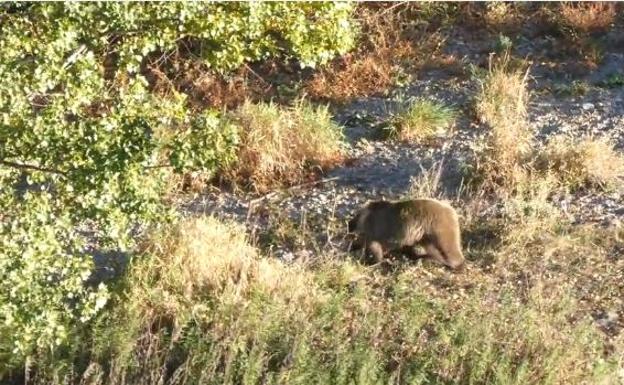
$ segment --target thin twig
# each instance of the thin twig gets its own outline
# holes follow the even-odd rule
[[[10,167],[15,168],[29,170],[44,172],[56,174],[65,176],[68,174],[65,172],[60,170],[43,167],[29,164],[25,164],[4,160],[0,160],[0,164]]]
[[[156,164],[158,165],[154,165],[144,166],[143,169],[145,170],[149,169],[166,168],[170,168],[174,167],[170,164]]]
[[[378,15],[380,16],[391,11],[396,8],[410,3],[410,1],[402,1],[404,2],[399,2],[391,6],[380,12],[379,13]]]
[[[296,185],[291,186],[284,190],[273,191],[262,196],[251,200],[248,203],[249,206],[253,205],[278,194],[291,191],[298,188],[312,186],[318,184],[325,183],[331,181],[338,180],[340,177],[332,177],[330,178],[326,178],[308,182]]]
[[[447,156],[446,151],[449,142],[447,141],[446,140],[442,147],[441,151],[442,153],[442,157],[440,161],[438,169],[434,179],[434,191],[439,191],[439,184],[441,177],[442,171],[446,156]]]
[[[66,69],[74,63],[78,58],[80,56],[84,53],[87,49],[86,45],[83,44],[75,51],[71,55],[65,62],[62,67],[63,70]]]
[[[257,78],[265,84],[270,86],[270,83],[268,82],[252,69],[246,64],[244,64],[244,67],[249,71]]]

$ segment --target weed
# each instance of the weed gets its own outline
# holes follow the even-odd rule
[[[612,74],[606,79],[601,83],[601,86],[609,88],[614,88],[624,86],[624,75],[620,73],[616,73]]]
[[[445,133],[452,125],[455,119],[456,114],[455,110],[441,103],[419,98],[409,103],[400,110],[393,118],[391,124],[391,135],[407,141],[422,141]]]
[[[503,53],[508,52],[510,51],[513,45],[513,43],[511,39],[507,36],[502,34],[503,33],[499,33],[495,43],[495,51],[499,53]]]
[[[590,88],[589,84],[583,81],[575,80],[569,83],[559,83],[554,86],[554,91],[557,95],[566,96],[580,96],[584,95],[588,92]]]

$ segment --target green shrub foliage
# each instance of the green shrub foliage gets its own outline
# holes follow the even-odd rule
[[[0,159],[0,360],[17,365],[36,350],[56,348],[66,342],[78,322],[88,322],[106,302],[107,287],[85,285],[93,270],[87,241],[100,247],[131,248],[133,228],[160,223],[167,214],[161,199],[168,175],[198,169],[209,173],[235,159],[238,129],[217,113],[209,111],[197,113],[189,109],[182,93],[160,98],[151,93],[142,72],[147,61],[185,48],[214,70],[224,72],[248,62],[274,57],[297,61],[303,66],[314,66],[348,50],[353,44],[352,5],[345,3],[180,3],[4,3],[0,7]]]

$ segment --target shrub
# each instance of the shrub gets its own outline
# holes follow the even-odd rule
[[[0,214],[2,218],[0,260],[2,269],[0,317],[1,356],[11,355],[11,365],[19,365],[38,349],[58,349],[66,344],[72,329],[91,319],[105,297],[105,290],[90,289],[83,284],[91,267],[86,247],[131,249],[139,230],[167,221],[170,211],[162,201],[170,176],[198,170],[210,175],[233,160],[238,140],[237,128],[211,111],[197,114],[189,109],[184,96],[174,92],[162,99],[152,94],[142,73],[149,62],[186,49],[215,71],[226,72],[244,63],[273,57],[297,61],[303,66],[314,66],[350,49],[354,38],[350,3],[93,3],[3,4],[0,10],[2,25],[0,67],[0,170]],[[312,127],[307,115],[298,119]],[[30,280],[27,293],[23,280]]]
[[[185,127],[180,127],[176,130],[174,138],[167,144],[166,152],[170,155],[170,163],[174,170],[181,173],[186,170],[204,170],[208,179],[214,175],[218,169],[227,166],[235,159],[239,140],[238,127],[227,118],[214,111],[207,110],[203,112],[189,117],[189,124]]]
[[[8,187],[0,192],[3,216],[0,238],[0,262],[3,278],[0,284],[0,298],[7,300],[6,306],[0,307],[0,319],[13,330],[25,329],[23,333],[8,333],[0,342],[2,349],[12,351],[15,362],[24,359],[35,349],[53,349],[72,335],[72,321],[77,324],[89,320],[93,314],[79,309],[101,309],[98,291],[84,285],[92,267],[89,254],[93,248],[132,248],[137,222],[146,227],[167,219],[169,210],[161,203],[171,172],[182,173],[197,169],[211,173],[234,158],[237,132],[216,114],[211,112],[193,116],[181,106],[161,101],[159,105],[139,88],[130,87],[124,97],[114,94],[109,96],[126,109],[113,109],[105,118],[86,115],[77,120],[67,119],[63,108],[51,109],[44,119],[34,118],[34,128],[19,120],[2,133],[3,157],[0,161],[0,184]],[[17,291],[18,281],[29,289]],[[138,94],[138,104],[133,104]]]
[[[621,184],[624,176],[624,157],[616,151],[608,140],[603,138],[599,139],[587,137],[577,140],[564,136],[557,136],[550,139],[544,149],[537,154],[536,165],[541,172],[548,172],[554,174],[565,185],[573,189],[584,187],[595,187],[605,189],[613,188]]]
[[[280,107],[271,103],[255,104],[248,102],[231,113],[231,117],[241,128],[241,143],[237,162],[224,173],[234,181],[243,181],[258,190],[265,190],[271,186],[298,182],[304,179],[313,167],[324,168],[341,159],[343,149],[341,128],[332,121],[327,107],[314,107],[307,102],[301,101],[291,107]]]
[[[474,172],[477,180],[487,185],[508,188],[520,183],[526,177],[525,168],[531,148],[532,134],[528,126],[527,117],[527,105],[529,94],[527,88],[527,79],[528,73],[512,67],[511,58],[506,54],[498,60],[491,60],[489,70],[484,79],[481,80],[481,88],[476,101],[476,110],[478,118],[490,128],[484,142],[480,143]]]
[[[86,280],[91,277],[93,262],[85,250],[68,214],[57,212],[48,194],[26,194],[23,199],[12,199],[4,194],[0,196],[2,207],[0,226],[0,379],[10,370],[19,367],[25,358],[38,351],[46,354],[77,333],[76,322],[80,325],[90,320],[107,302],[108,292],[106,286],[92,287],[86,285]]]
[[[391,134],[397,136],[400,140],[415,141],[422,141],[439,135],[451,127],[456,115],[455,110],[440,103],[423,99],[416,99],[410,103],[396,114],[392,121]]]

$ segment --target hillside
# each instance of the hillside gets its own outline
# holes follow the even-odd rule
[[[0,381],[15,384],[622,384],[624,375],[624,8],[616,3],[377,3],[355,4],[340,3],[206,4],[199,3],[34,5],[9,2],[0,9],[0,20],[7,32],[0,39],[0,73],[8,79],[0,89],[0,205]],[[466,267],[458,273],[424,259],[413,260],[395,251],[386,263],[373,265],[349,248],[355,237],[347,232],[347,220],[368,201],[427,197],[448,201],[459,213]]]

